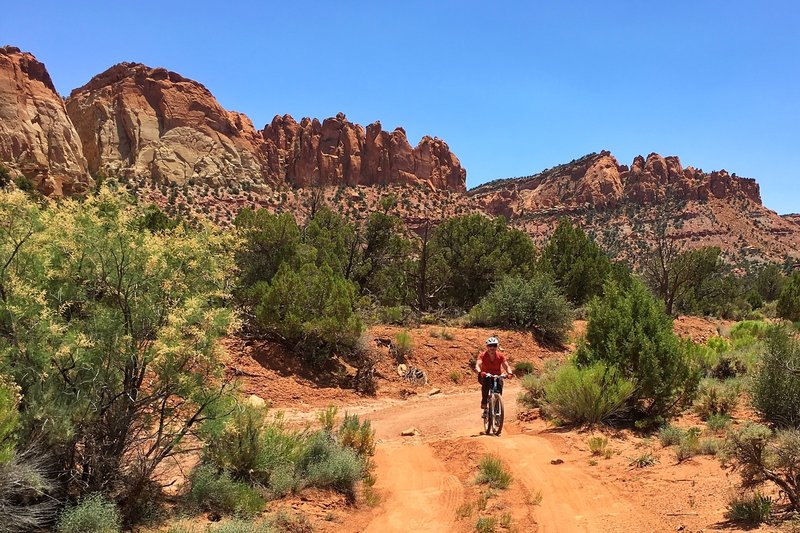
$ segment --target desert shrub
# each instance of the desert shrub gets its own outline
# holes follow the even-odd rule
[[[519,361],[515,363],[513,368],[514,370],[514,374],[523,375],[529,375],[535,373],[535,368],[533,364],[529,361]]]
[[[20,414],[18,408],[20,401],[19,389],[10,378],[0,374],[0,465],[8,461],[13,457],[17,440],[17,433],[19,424]]]
[[[327,433],[320,432],[311,436],[308,445],[303,451],[297,462],[298,477],[303,485],[324,488],[332,488],[354,498],[356,484],[361,478],[364,473],[364,463],[355,451],[351,448],[339,446]]]
[[[284,482],[288,466],[292,466],[304,449],[307,435],[300,431],[286,429],[280,414],[268,420],[266,409],[247,405],[234,405],[230,418],[210,421],[204,428],[204,435],[206,443],[204,450],[204,462],[215,466],[217,470],[229,473],[233,479],[257,483],[270,489],[276,470]],[[285,483],[280,484],[285,488]]]
[[[462,381],[462,376],[460,372],[454,370],[450,372],[449,376],[451,380],[454,384],[458,384]]]
[[[507,489],[512,481],[512,477],[499,457],[492,455],[484,455],[479,462],[479,473],[475,481],[480,484],[488,484],[491,488],[500,489]]]
[[[494,285],[487,295],[471,310],[469,316],[472,324],[482,326],[499,326],[532,330],[544,339],[557,342],[564,342],[572,324],[572,314],[569,304],[548,276],[536,274],[528,280],[518,276],[504,278]]]
[[[682,436],[675,450],[676,459],[681,462],[700,454],[700,441],[699,437],[701,432],[699,428],[693,427],[686,431]]]
[[[64,492],[78,498],[87,493],[115,491],[114,498],[126,505],[120,510],[129,518],[127,503],[136,503],[161,462],[186,449],[184,435],[191,434],[227,393],[229,386],[222,377],[222,354],[217,341],[236,324],[227,305],[234,239],[207,226],[196,229],[181,227],[172,232],[150,233],[138,225],[143,210],[119,194],[105,188],[81,200],[67,200],[42,208],[17,191],[0,193],[0,262],[7,266],[0,276],[5,293],[0,304],[0,320],[4,334],[0,338],[0,367],[6,369],[21,390],[19,442],[35,437],[48,446]]]
[[[653,466],[658,463],[658,458],[650,452],[644,452],[638,456],[634,458],[629,462],[629,466],[636,468],[644,468],[648,467]]]
[[[731,417],[727,415],[721,414],[713,414],[708,416],[706,420],[706,424],[709,429],[713,431],[721,431],[727,428],[731,421]]]
[[[519,401],[527,407],[531,408],[540,407],[545,397],[545,389],[544,387],[546,380],[543,376],[532,374],[528,374],[521,378],[520,383],[524,391],[520,396]]]
[[[608,446],[608,439],[603,436],[594,436],[596,437],[591,437],[588,441],[589,448],[593,456],[594,455],[599,456],[603,455],[605,451]]]
[[[713,415],[730,415],[737,405],[740,392],[740,388],[738,383],[733,381],[722,382],[714,379],[704,379],[699,385],[697,397],[694,406],[696,411],[700,417],[706,420]]]
[[[8,168],[0,164],[0,188],[4,188],[12,182],[12,178],[11,173]]]
[[[800,321],[800,272],[794,272],[785,284],[780,294],[777,305],[777,315],[793,322]]]
[[[262,331],[296,349],[311,363],[322,363],[338,351],[351,352],[362,332],[363,326],[356,309],[356,288],[353,283],[337,275],[326,265],[319,267],[313,263],[305,263],[298,269],[284,261],[271,282],[260,282],[253,287],[252,294],[258,303],[255,307],[255,323]]]
[[[256,522],[248,520],[231,520],[220,524],[208,526],[201,531],[195,533],[275,533],[280,530],[274,529],[271,524],[267,521]],[[167,533],[173,533],[171,531]]]
[[[717,454],[721,448],[721,442],[719,439],[711,438],[706,438],[700,440],[698,444],[698,454],[701,455],[717,455]]]
[[[711,349],[715,352],[719,354],[723,353],[731,349],[731,345],[729,341],[723,337],[719,336],[714,336],[709,338],[706,342],[706,346]]]
[[[591,303],[585,343],[579,347],[576,357],[577,365],[586,366],[598,363],[617,370],[621,379],[636,380],[636,388],[628,398],[628,405],[646,419],[672,414],[692,399],[699,377],[699,371],[673,331],[672,319],[665,313],[663,304],[654,297],[641,282],[633,279],[626,289],[609,280],[602,296]]]
[[[553,377],[544,387],[545,393],[544,408],[548,416],[555,417],[570,424],[598,423],[623,412],[627,401],[633,396],[636,387],[633,381],[623,378],[617,370],[598,363],[581,369],[570,362],[560,367]]]
[[[318,415],[318,420],[323,431],[332,434],[334,426],[336,425],[336,420],[338,412],[338,407],[331,405],[321,411]]]
[[[222,472],[213,466],[201,464],[193,470],[190,476],[190,491],[188,495],[189,502],[198,509],[228,515],[234,515],[244,517],[252,517],[259,513],[265,507],[265,501],[259,492],[244,482],[234,480],[227,472]]]
[[[727,510],[724,517],[733,522],[737,522],[749,524],[757,524],[768,521],[771,512],[772,500],[771,498],[760,493],[759,490],[751,493],[739,493],[732,496],[727,503]]]
[[[757,339],[763,339],[769,329],[770,325],[764,321],[756,320],[745,320],[737,323],[730,329],[730,337],[734,342],[738,340],[754,338]]]
[[[689,339],[680,339],[680,347],[686,354],[687,358],[695,364],[703,375],[710,375],[718,363],[721,356],[716,350],[707,345],[695,343]]]
[[[121,531],[121,517],[116,505],[97,492],[86,496],[75,506],[67,509],[61,513],[58,523],[58,533],[116,533]]]
[[[516,275],[527,277],[532,271],[534,265],[535,249],[531,238],[522,231],[510,228],[502,217],[491,218],[478,214],[449,218],[437,226],[428,244],[427,279],[430,287],[442,287],[435,299],[443,306],[470,309],[480,301],[497,281],[505,277]]]
[[[494,517],[482,517],[478,519],[475,525],[475,531],[478,533],[493,533],[496,531],[498,520]]]
[[[676,426],[666,425],[659,430],[659,440],[662,446],[665,447],[671,446],[679,444],[684,437],[685,431]]]
[[[34,449],[30,449],[24,452],[18,452],[0,464],[0,515],[3,519],[0,528],[1,532],[34,531],[42,529],[54,519],[58,503],[49,494],[55,487],[55,483],[48,476],[48,465],[43,455]]]
[[[759,424],[750,423],[739,429],[729,433],[726,444],[727,452],[741,473],[743,488],[755,488],[766,482],[770,482],[777,486],[790,503],[791,508],[795,511],[800,511],[800,431],[793,429],[779,430],[776,434],[767,427]]]
[[[771,329],[766,337],[766,350],[761,364],[753,377],[752,392],[753,405],[767,420],[782,427],[800,427],[800,346],[785,328],[776,326]]]
[[[402,357],[406,357],[412,354],[414,350],[414,345],[413,340],[409,332],[404,330],[405,331],[398,332],[394,337],[394,344],[398,354]]]
[[[375,433],[369,420],[360,421],[358,415],[350,415],[346,414],[339,429],[338,442],[343,446],[351,449],[356,452],[359,457],[365,458],[374,454],[375,448]]]
[[[542,251],[540,262],[546,270],[552,273],[556,283],[573,305],[582,305],[592,297],[602,293],[603,286],[612,269],[610,260],[600,247],[578,226],[573,226],[569,218],[562,218]]]
[[[406,306],[393,306],[385,307],[381,306],[379,310],[378,318],[381,323],[386,324],[402,325],[406,323],[413,312],[411,308]]]

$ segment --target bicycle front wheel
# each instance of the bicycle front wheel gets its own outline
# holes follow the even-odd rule
[[[492,425],[494,434],[499,436],[502,430],[504,421],[504,409],[502,399],[502,397],[498,394],[494,395],[494,399],[490,418],[494,419],[493,420]]]
[[[493,395],[490,395],[487,404],[487,408],[485,412],[483,421],[484,425],[484,435],[490,435],[492,431],[493,418],[492,414],[494,409]]]

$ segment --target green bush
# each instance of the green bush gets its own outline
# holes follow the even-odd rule
[[[758,491],[751,493],[740,493],[735,495],[730,498],[727,504],[728,509],[724,517],[733,522],[737,522],[749,524],[759,524],[768,521],[771,513],[772,499],[762,494]]]
[[[411,308],[407,306],[394,306],[386,307],[380,306],[379,311],[378,318],[381,323],[386,324],[404,325],[411,316],[413,312]]]
[[[244,517],[252,517],[262,511],[265,505],[265,500],[257,490],[251,487],[246,483],[234,480],[228,473],[219,471],[215,466],[201,464],[194,469],[190,476],[190,492],[188,496],[189,502],[200,510]]]
[[[591,437],[588,441],[589,448],[592,455],[600,456],[604,454],[608,446],[608,439],[603,436],[594,436],[596,437]]]
[[[759,339],[763,339],[765,336],[770,326],[768,323],[758,320],[747,320],[736,323],[731,329],[730,336],[733,341],[740,341],[744,339],[748,340],[752,338]]]
[[[0,465],[4,464],[13,457],[17,440],[17,433],[20,415],[18,409],[20,398],[19,388],[13,383],[10,377],[6,377],[0,374]]]
[[[326,432],[319,432],[312,436],[308,445],[298,460],[297,465],[298,477],[303,485],[324,488],[332,488],[354,498],[356,484],[365,473],[365,463],[352,448],[341,447]]]
[[[684,437],[685,431],[675,426],[667,425],[660,429],[659,434],[659,440],[662,446],[665,447],[671,446],[679,444]]]
[[[778,300],[777,309],[778,316],[784,318],[793,322],[800,321],[800,272],[795,271],[786,283],[781,292]]]
[[[572,324],[572,312],[568,302],[550,278],[542,274],[536,274],[528,280],[518,276],[504,278],[494,285],[487,295],[469,313],[471,323],[480,326],[497,326],[532,330],[544,339],[557,342],[565,342]]]
[[[498,520],[494,517],[482,517],[478,519],[475,525],[475,531],[478,533],[493,533],[496,531]]]
[[[700,384],[694,406],[696,411],[700,417],[706,420],[713,415],[725,415],[729,416],[737,406],[740,393],[739,383],[731,381],[723,382],[713,379],[704,379]]]
[[[612,266],[608,257],[598,245],[578,226],[573,226],[569,218],[562,218],[546,245],[542,248],[541,262],[554,276],[557,285],[561,287],[568,299],[575,305],[581,305],[593,297],[601,294],[605,282],[612,270]]]
[[[426,279],[430,287],[442,287],[436,298],[439,304],[449,308],[469,309],[478,303],[498,280],[508,276],[518,275],[524,277],[530,275],[534,265],[535,249],[531,238],[522,231],[510,228],[502,217],[490,218],[480,214],[448,218],[437,226],[427,247],[429,260]]]
[[[706,420],[706,424],[709,429],[713,431],[721,431],[727,428],[731,421],[731,417],[727,415],[719,414],[713,414],[708,416]]]
[[[263,331],[297,349],[312,363],[321,363],[339,351],[351,351],[356,344],[363,330],[362,322],[356,311],[356,287],[350,282],[334,274],[331,268],[326,265],[319,267],[309,262],[297,269],[283,262],[271,282],[259,282],[253,289],[253,294],[258,303],[255,308],[256,325]]]
[[[359,457],[366,458],[374,454],[375,448],[375,433],[369,420],[360,421],[358,415],[350,415],[346,414],[339,429],[338,438],[338,442],[343,446],[351,449],[356,452]]]
[[[476,482],[480,484],[488,484],[491,488],[498,489],[505,489],[509,487],[512,480],[512,477],[499,457],[492,455],[484,455],[479,462],[479,473]]]
[[[698,446],[698,453],[701,455],[709,455],[713,456],[717,454],[721,448],[721,443],[720,439],[710,438],[700,439]]]
[[[414,345],[413,340],[409,332],[404,330],[396,334],[394,338],[394,344],[398,354],[402,357],[406,357],[412,354],[414,350]]]
[[[535,368],[532,362],[528,361],[519,361],[514,363],[514,374],[523,375],[523,376],[532,374],[535,372]]]
[[[711,349],[718,354],[720,354],[728,351],[732,348],[730,342],[723,337],[719,336],[715,336],[709,338],[706,342],[706,346]]]
[[[641,416],[652,419],[672,414],[691,401],[699,378],[699,370],[674,333],[672,319],[665,313],[663,304],[654,297],[641,282],[633,279],[628,288],[622,288],[612,281],[607,283],[602,297],[594,300],[590,306],[586,337],[586,343],[579,347],[576,358],[578,365],[585,366],[600,363],[618,371],[621,378],[636,381],[635,392],[628,397],[629,405]]]
[[[204,461],[215,466],[218,471],[228,472],[236,480],[257,483],[282,495],[286,493],[287,472],[291,472],[294,464],[305,448],[307,437],[304,432],[286,429],[280,415],[268,420],[266,409],[247,405],[237,405],[232,408],[231,416],[218,421],[213,419],[204,429],[206,444],[204,451]],[[273,487],[273,483],[280,478],[280,487]]]
[[[545,397],[545,390],[544,386],[547,381],[541,376],[533,374],[529,374],[524,376],[520,379],[520,383],[524,391],[520,396],[519,401],[527,407],[532,408],[541,407],[543,401]]]
[[[598,363],[581,369],[570,362],[561,367],[544,387],[545,391],[544,409],[548,416],[557,418],[569,424],[585,424],[599,423],[623,412],[628,401],[633,395],[636,387],[633,381],[621,377],[617,370]]]
[[[694,427],[684,432],[675,450],[676,458],[679,462],[684,461],[701,453],[700,441],[699,437],[701,432],[699,428]]]
[[[761,364],[753,377],[752,389],[751,393],[754,407],[767,420],[781,427],[800,427],[800,348],[797,342],[784,327],[775,326],[766,334],[766,350]]]
[[[121,531],[121,519],[119,511],[114,503],[108,500],[102,495],[98,493],[88,494],[78,505],[64,510],[58,519],[58,533],[116,533]]]

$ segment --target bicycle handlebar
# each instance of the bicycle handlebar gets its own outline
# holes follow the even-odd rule
[[[494,375],[487,372],[484,372],[485,377],[505,379],[508,375],[504,373],[500,375]]]

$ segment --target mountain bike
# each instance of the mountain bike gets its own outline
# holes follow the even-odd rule
[[[487,402],[487,408],[484,412],[484,427],[486,436],[492,434],[499,436],[503,428],[504,416],[504,409],[499,384],[507,377],[506,374],[494,375],[486,373],[483,379],[491,379],[492,381]]]

